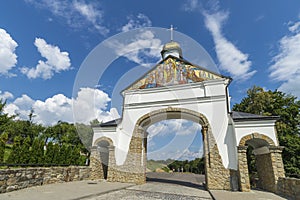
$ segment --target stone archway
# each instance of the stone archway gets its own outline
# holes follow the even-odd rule
[[[282,153],[283,147],[279,146],[275,146],[275,142],[270,138],[264,134],[256,133],[251,134],[247,135],[242,138],[239,143],[238,150],[238,161],[239,181],[240,191],[250,191],[250,184],[248,168],[247,159],[247,149],[249,145],[254,149],[253,152],[255,156],[256,162],[256,166],[258,173],[261,188],[268,191],[275,192],[277,191],[277,181],[279,177],[284,177],[284,169],[281,155]]]
[[[163,119],[186,119],[198,123],[202,126],[202,130],[204,147],[205,164],[206,186],[207,189],[221,189],[230,190],[231,186],[230,179],[231,181],[230,174],[231,175],[230,171],[223,166],[221,157],[214,137],[209,123],[207,119],[203,114],[190,110],[182,108],[175,108],[170,107],[163,109],[159,109],[146,114],[139,118],[136,123],[129,147],[129,149],[126,160],[123,166],[118,167],[118,171],[122,171],[115,174],[120,174],[119,181],[129,182],[133,182],[138,184],[142,184],[146,182],[146,168],[145,131],[150,125],[162,120]]]
[[[113,142],[110,138],[106,137],[99,137],[94,143],[91,149],[91,157],[90,155],[91,163],[91,170],[92,168],[91,175],[91,179],[101,179],[110,180],[109,175],[112,171],[111,166],[115,161],[114,156],[114,147]]]

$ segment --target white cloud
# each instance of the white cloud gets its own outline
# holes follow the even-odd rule
[[[34,119],[35,122],[47,125],[52,125],[60,121],[64,121],[72,123],[76,122],[83,123],[88,123],[96,118],[100,121],[108,121],[119,117],[118,113],[116,113],[114,109],[111,109],[111,112],[107,111],[107,104],[110,100],[107,94],[102,91],[97,89],[85,88],[81,88],[76,98],[69,98],[61,94],[57,94],[49,98],[44,101],[38,100],[34,100],[25,94],[18,98],[12,102],[7,104],[4,111],[12,115],[18,115],[18,119],[28,119],[28,115],[31,109],[33,109],[36,116]],[[73,119],[75,115],[76,120]]]
[[[145,27],[149,27],[152,26],[152,23],[150,19],[145,15],[141,13],[140,13],[135,17],[132,16],[128,17],[128,21],[129,20],[127,24],[122,27],[121,29],[123,32],[128,31],[134,29]]]
[[[153,58],[158,60],[160,57],[160,52],[162,48],[162,43],[160,39],[156,38],[155,37],[154,33],[148,30],[144,31],[142,31],[138,34],[136,35],[135,39],[127,43],[124,43],[124,41],[111,40],[106,44],[108,47],[113,49],[117,55],[118,56],[123,56],[127,58],[127,59],[136,63],[140,65],[148,66],[147,59],[148,58]]]
[[[283,83],[282,83],[278,89],[281,91],[285,92],[285,93],[294,95],[294,96],[298,97],[299,100],[300,98],[300,91],[299,87],[300,79],[300,75],[298,74],[296,75],[295,75],[291,78]]]
[[[270,78],[277,81],[283,81],[284,83],[278,88],[284,92],[289,93],[296,95],[299,99],[300,95],[299,85],[300,75],[300,21],[294,23],[289,21],[289,27],[290,33],[280,39],[279,44],[279,51],[277,55],[272,58],[273,64],[269,68],[270,72]]]
[[[186,11],[191,11],[189,12],[197,10],[199,7],[199,5],[198,0],[186,0],[186,1],[183,5],[183,10]]]
[[[13,94],[7,91],[4,92],[0,91],[0,100],[4,100],[11,99],[14,97]]]
[[[203,156],[203,150],[198,151],[200,152],[195,152],[191,151],[188,149],[178,149],[176,150],[164,151],[157,153],[148,153],[147,155],[147,159],[160,160],[174,159],[175,160],[193,160],[196,158],[202,158]]]
[[[216,11],[212,13],[208,13],[207,11],[202,11],[205,18],[205,25],[207,29],[211,32],[215,45],[216,52],[219,62],[220,68],[230,73],[233,78],[237,80],[244,80],[248,79],[256,73],[256,71],[250,71],[251,65],[252,64],[249,59],[249,55],[242,52],[231,42],[227,40],[224,36],[222,32],[222,27],[224,23],[227,19],[229,14],[228,12]]]
[[[70,27],[75,28],[85,28],[91,26],[101,34],[105,35],[110,31],[106,27],[102,25],[103,17],[103,10],[99,6],[99,4],[83,1],[85,0],[75,0],[71,1],[67,0],[43,0],[39,1],[31,0],[25,0],[25,2],[32,4],[38,8],[47,9],[55,16],[63,18]]]
[[[42,57],[46,59],[46,61],[39,60],[37,65],[35,68],[31,68],[25,67],[21,68],[21,72],[31,79],[39,78],[40,77],[44,79],[51,79],[55,72],[56,73],[70,69],[71,64],[68,52],[61,52],[60,48],[59,47],[48,44],[47,43],[44,39],[40,38],[36,38],[34,43],[40,53]]]
[[[25,119],[27,120],[31,110],[33,108],[34,100],[33,100],[28,96],[24,94],[22,96],[16,99],[15,99],[13,103],[8,103],[4,109],[4,112],[8,113],[10,115],[17,115],[17,119]]]
[[[9,74],[9,72],[17,63],[17,55],[15,54],[15,50],[18,45],[12,38],[9,33],[6,32],[6,30],[0,28],[0,75],[12,75],[14,74]]]
[[[182,152],[178,152],[178,154],[173,156],[175,156],[175,159],[177,155],[180,158],[177,160],[193,160],[197,158],[202,158],[203,156],[203,148],[201,148],[198,152],[194,152],[188,149],[186,149]],[[179,154],[180,153],[182,154]]]
[[[181,119],[173,119],[171,120],[164,120],[156,123],[152,125],[147,129],[148,135],[147,140],[148,138],[148,151],[147,153],[148,159],[157,159],[155,160],[172,158],[173,159],[193,159],[196,157],[202,157],[200,156],[201,150],[201,143],[199,146],[200,153],[192,151],[189,149],[191,146],[197,135],[201,130],[201,125],[187,120]],[[166,137],[170,140],[166,143],[160,141],[166,141]]]
[[[161,121],[152,125],[147,129],[149,140],[150,140],[155,136],[160,136],[173,134],[178,135],[191,135],[196,133],[196,132],[201,130],[201,126],[199,124],[190,122],[190,121],[183,119],[170,119],[172,120],[167,120]]]

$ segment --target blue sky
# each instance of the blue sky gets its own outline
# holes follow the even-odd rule
[[[105,121],[118,116],[117,111],[111,109],[111,105],[116,106],[120,114],[120,100],[113,95],[118,81],[124,74],[146,61],[157,62],[160,57],[149,53],[121,56],[113,62],[95,87],[83,87],[74,97],[73,90],[75,78],[84,60],[97,45],[113,36],[136,28],[149,27],[169,28],[172,23],[177,31],[190,37],[203,46],[215,63],[220,73],[234,79],[229,88],[232,104],[239,102],[245,95],[248,88],[254,85],[258,85],[271,90],[278,89],[296,96],[300,97],[299,83],[300,75],[300,2],[296,0],[282,1],[260,0],[248,1],[207,1],[187,0],[145,1],[133,0],[123,1],[51,0],[36,1],[32,0],[7,1],[1,0],[0,12],[0,98],[7,99],[6,113],[19,114],[19,118],[25,118],[31,108],[37,113],[36,122],[46,124],[53,124],[59,120],[73,122],[72,103],[85,109],[81,114],[80,122],[87,122],[95,118]],[[167,143],[174,136],[165,129],[152,140],[153,150]],[[199,141],[200,134],[192,134],[186,133],[184,138]],[[194,127],[192,123],[179,121],[182,127]],[[159,122],[155,127],[162,127],[172,123]],[[194,147],[197,142],[193,142],[190,148],[192,154],[196,152]],[[132,82],[138,78],[140,73],[133,73]],[[161,40],[160,43],[150,43],[154,45],[162,45],[165,41]],[[188,55],[192,52],[185,51],[182,55]],[[148,69],[141,66],[141,71]],[[117,92],[123,88],[119,86]],[[155,37],[150,39],[155,42]],[[178,149],[182,151],[187,149]]]

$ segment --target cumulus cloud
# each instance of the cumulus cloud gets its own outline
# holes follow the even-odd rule
[[[197,152],[192,151],[188,149],[175,149],[174,147],[175,150],[166,151],[157,153],[151,153],[147,155],[148,160],[149,159],[158,160],[165,160],[169,159],[178,160],[193,160],[196,158],[202,158],[203,156],[203,150],[200,150]]]
[[[206,11],[202,11],[205,18],[205,25],[207,29],[211,32],[215,45],[216,52],[219,63],[221,69],[228,72],[234,79],[239,80],[247,80],[257,72],[255,70],[251,71],[251,67],[252,63],[249,59],[249,55],[244,53],[236,47],[233,43],[226,39],[222,32],[222,27],[229,16],[229,12],[217,11],[210,12]]]
[[[17,56],[15,52],[15,50],[18,45],[12,38],[9,33],[6,32],[6,30],[0,28],[0,75],[14,75],[9,73],[9,72],[17,63]]]
[[[54,74],[55,73],[60,73],[58,72],[69,70],[71,65],[69,56],[68,52],[63,52],[56,46],[47,43],[44,39],[40,38],[36,38],[34,43],[42,57],[46,59],[46,61],[40,60],[39,60],[37,65],[35,68],[31,68],[25,67],[21,68],[21,72],[26,75],[27,75],[28,78],[33,79],[37,78],[50,79]]]
[[[195,152],[188,149],[186,149],[182,152],[177,152],[177,156],[179,156],[179,159],[177,160],[194,160],[196,158],[202,158],[203,156],[203,148],[202,148],[197,152]],[[176,158],[176,155],[175,156]]]
[[[103,11],[98,4],[81,0],[75,0],[71,1],[67,0],[43,0],[39,1],[31,0],[26,0],[24,1],[35,6],[41,9],[46,9],[50,11],[53,15],[64,19],[69,26],[73,28],[87,28],[91,27],[95,30],[97,30],[101,35],[105,35],[110,31],[102,24],[103,20]]]
[[[160,136],[173,134],[180,135],[191,135],[196,133],[196,132],[201,130],[201,126],[199,124],[195,123],[191,123],[190,121],[183,119],[173,119],[171,120],[167,120],[161,121],[152,125],[147,129],[149,140],[150,140],[155,136]]]
[[[154,59],[159,60],[160,56],[160,52],[162,48],[162,43],[160,39],[156,38],[153,32],[149,30],[143,31],[143,30],[138,34],[136,35],[135,39],[126,43],[125,41],[111,40],[105,44],[109,47],[113,49],[117,55],[117,56],[121,56],[125,57],[129,60],[143,66],[148,66],[147,58],[150,58]]]
[[[60,121],[64,121],[72,123],[76,122],[79,123],[88,123],[96,118],[100,121],[108,121],[120,117],[113,108],[111,111],[107,111],[107,105],[110,100],[107,94],[102,91],[97,89],[85,88],[81,88],[76,98],[69,98],[62,94],[57,94],[49,98],[44,101],[40,100],[34,100],[27,95],[23,95],[12,102],[7,104],[4,111],[10,115],[18,115],[17,118],[20,119],[28,119],[28,115],[32,108],[37,116],[34,119],[35,122],[47,125],[52,125]]]
[[[4,92],[0,91],[0,100],[4,100],[11,99],[14,97],[13,94],[7,91]]]
[[[136,17],[130,16],[128,18],[128,23],[121,28],[121,29],[123,32],[128,31],[134,29],[145,27],[149,27],[152,26],[152,23],[150,19],[145,15],[141,13],[139,13]]]
[[[279,50],[277,55],[273,57],[272,62],[274,63],[269,67],[270,73],[270,78],[276,81],[283,81],[283,84],[279,88],[279,90],[296,95],[299,99],[300,95],[299,85],[300,75],[300,21],[296,22],[289,22],[288,24],[289,34],[283,37],[279,41]]]
[[[199,7],[199,5],[198,0],[186,0],[186,1],[183,5],[183,7],[182,7],[184,11],[194,11],[198,9]]]

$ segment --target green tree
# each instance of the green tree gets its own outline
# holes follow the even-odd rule
[[[30,159],[29,163],[32,164],[43,164],[44,160],[44,144],[43,140],[39,139],[40,138],[35,138],[31,147],[30,154]]]
[[[8,114],[6,113],[4,113],[4,109],[6,105],[6,101],[3,101],[1,98],[0,100],[0,134],[2,134],[6,128],[6,127],[8,124],[15,116],[8,116]]]
[[[20,147],[20,159],[19,163],[22,164],[28,164],[30,160],[31,155],[30,152],[31,141],[30,137],[26,137]]]
[[[0,163],[4,163],[4,159],[5,147],[5,142],[4,141],[0,139]]]
[[[12,150],[8,158],[7,163],[12,164],[20,164],[21,162],[21,157],[22,151],[21,146],[22,138],[21,136],[16,136],[14,139],[14,141],[13,145]]]
[[[56,165],[60,163],[60,146],[58,144],[54,144],[53,147],[53,155],[52,159],[51,164],[55,164]]]
[[[273,91],[270,90],[266,91],[260,87],[254,86],[247,91],[247,96],[242,99],[241,103],[233,105],[233,110],[238,111],[264,115],[269,116],[273,115],[279,117],[279,119],[276,123],[276,128],[280,145],[285,147],[283,154],[283,160],[286,172],[290,174],[300,174],[300,134],[299,130],[300,126],[300,115],[299,111],[300,107],[300,102],[295,96],[289,95],[277,90]]]
[[[45,155],[45,161],[44,159],[45,164],[53,164],[53,161],[52,163],[55,153],[54,154],[55,149],[54,151],[54,146],[52,142],[49,142],[47,145]]]
[[[87,149],[81,149],[82,152],[86,153],[88,152],[86,151],[90,149],[92,145],[93,131],[91,127],[92,125],[97,124],[97,120],[96,122],[95,120],[91,122],[91,126],[89,126],[84,124],[80,124],[78,123],[74,126],[76,126],[77,133],[82,142],[82,143]]]

